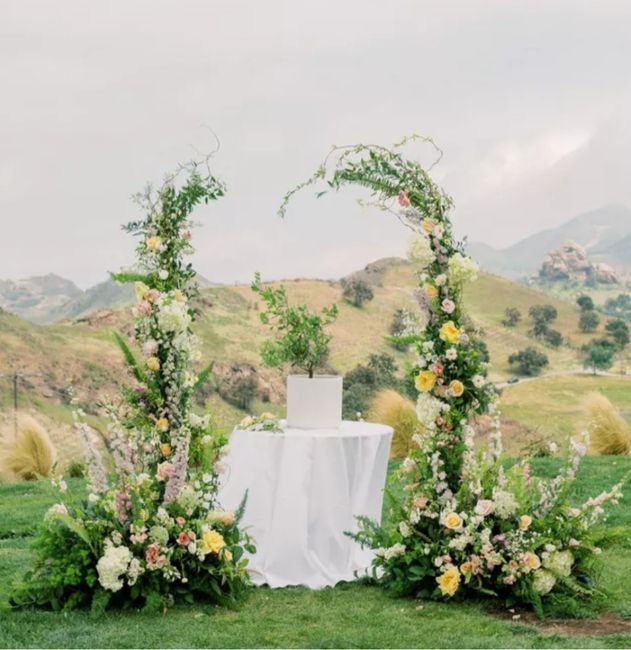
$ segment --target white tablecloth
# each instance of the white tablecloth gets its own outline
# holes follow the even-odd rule
[[[236,430],[231,434],[225,472],[219,496],[222,507],[235,510],[247,489],[248,499],[242,524],[254,538],[258,553],[251,556],[249,565],[253,582],[274,587],[301,585],[316,589],[355,579],[354,571],[363,572],[371,565],[372,553],[347,537],[344,532],[357,530],[356,515],[365,515],[380,521],[392,429],[383,425],[360,422],[343,422],[340,429],[317,430],[285,429],[281,432],[268,432]]]

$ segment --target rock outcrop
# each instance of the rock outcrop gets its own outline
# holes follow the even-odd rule
[[[550,252],[544,262],[539,272],[539,278],[548,281],[560,281],[593,282],[609,284],[615,284],[619,282],[617,275],[613,268],[607,264],[601,263],[593,263],[589,258],[585,249],[574,241],[567,241],[557,250]]]

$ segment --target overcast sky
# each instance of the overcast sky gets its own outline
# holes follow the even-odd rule
[[[222,282],[249,280],[257,269],[267,278],[301,276],[337,277],[379,257],[404,253],[407,234],[392,217],[357,207],[354,189],[317,200],[308,191],[293,206],[284,222],[275,213],[283,193],[311,173],[332,145],[362,141],[390,144],[411,131],[432,135],[446,153],[434,176],[456,199],[454,217],[459,233],[500,247],[590,209],[611,203],[631,204],[631,2],[599,0],[453,1],[394,0],[104,1],[0,0],[0,279],[55,272],[87,287],[131,260],[133,243],[118,227],[137,214],[128,196],[193,154],[214,144],[200,124],[211,125],[222,141],[213,169],[228,182],[228,196],[197,215],[205,226],[196,232],[197,267],[209,279]],[[432,152],[416,149],[411,152],[429,163]]]

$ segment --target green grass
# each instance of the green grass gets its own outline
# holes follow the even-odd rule
[[[498,618],[489,603],[437,603],[391,597],[379,588],[355,583],[317,591],[296,588],[275,590],[264,588],[252,589],[247,601],[236,610],[224,610],[202,605],[177,607],[162,615],[152,615],[135,612],[110,612],[98,619],[85,612],[56,613],[32,610],[18,611],[2,609],[12,582],[29,564],[28,542],[53,495],[45,484],[22,484],[0,487],[0,647],[356,647],[365,648],[384,647],[557,648],[631,647],[631,634],[603,636],[564,636],[544,633],[535,625]],[[617,546],[604,553],[601,585],[608,591],[607,610],[617,616],[631,618],[631,595],[627,587],[631,572],[631,551]],[[631,469],[631,458],[592,457],[587,458],[576,485],[576,497],[598,494]],[[608,524],[631,526],[631,497],[630,493],[611,514]],[[549,475],[558,469],[559,460],[550,458],[536,461],[535,471]],[[70,480],[71,495],[82,494],[82,481]]]

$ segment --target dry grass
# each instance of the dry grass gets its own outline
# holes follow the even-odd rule
[[[586,407],[590,417],[589,428],[591,443],[591,449],[596,453],[604,455],[628,455],[631,451],[631,428],[613,404],[603,395],[599,393],[592,393],[587,396]]]
[[[40,477],[50,477],[56,456],[55,449],[46,430],[35,419],[28,415],[22,414],[19,416],[17,431],[10,428],[5,428],[0,437],[0,476],[7,480],[34,480]]]
[[[405,457],[411,445],[411,436],[420,429],[414,403],[393,390],[386,389],[379,392],[371,402],[367,416],[368,421],[381,423],[392,427],[394,431],[391,449],[391,456],[395,458]]]

